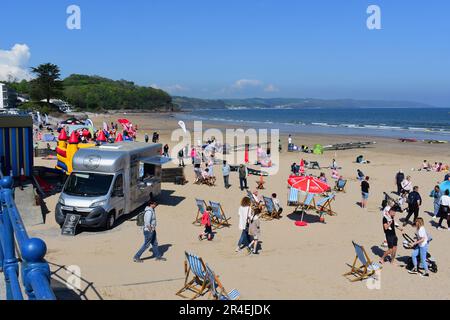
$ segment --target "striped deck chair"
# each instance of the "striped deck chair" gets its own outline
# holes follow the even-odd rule
[[[183,287],[175,294],[184,298],[189,298],[182,294],[186,291],[191,291],[196,294],[190,299],[195,299],[200,296],[205,294],[209,290],[207,285],[206,270],[206,266],[203,260],[199,257],[195,255],[185,252],[185,257],[186,259],[184,263],[185,277],[185,283]],[[189,277],[192,276],[192,279]]]
[[[231,218],[227,218],[225,213],[220,203],[209,201],[209,203],[212,209],[212,213],[211,222],[215,229],[220,228],[226,226],[230,226],[230,223],[227,221]]]
[[[315,209],[316,208],[315,195],[312,193],[307,193],[305,200],[301,205],[302,205],[303,210]]]
[[[219,300],[238,300],[240,296],[240,293],[235,289],[231,290],[228,294],[219,279],[208,265],[206,265],[206,273],[208,281],[209,291],[209,297],[212,297],[212,299]]]
[[[200,199],[196,199],[196,205],[198,209],[195,220],[193,223],[194,224],[200,224],[201,222],[202,215],[205,210],[206,210],[206,206],[207,206],[205,201]]]
[[[357,277],[353,279],[348,279],[352,282],[363,280],[374,275],[376,271],[382,269],[382,265],[376,262],[372,262],[369,257],[363,246],[358,245],[354,242],[352,242],[355,249],[356,255],[352,266],[351,267],[351,271],[342,275],[348,278],[349,275]],[[358,259],[362,266],[356,267]]]
[[[345,193],[346,193],[345,188],[347,181],[347,180],[338,179],[336,182],[336,186],[335,184],[334,190],[339,192],[341,191]]]
[[[329,215],[336,215],[336,213],[332,210],[331,205],[331,203],[334,199],[335,201],[336,192],[335,194],[334,192],[329,195],[328,196],[321,199],[316,203],[316,208],[318,212],[325,212]]]
[[[291,187],[289,188],[289,192],[287,204],[289,206],[293,206],[298,207],[300,203],[299,200],[299,190],[295,188]]]
[[[247,197],[250,198],[252,205],[253,208],[259,208],[259,203],[256,202],[253,195],[251,191],[247,190],[246,189]]]
[[[272,220],[275,218],[279,218],[279,214],[273,202],[272,198],[266,197],[264,195],[263,200],[265,205],[265,209],[263,210],[262,215],[261,217],[267,220]]]

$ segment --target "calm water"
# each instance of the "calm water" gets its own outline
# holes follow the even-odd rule
[[[380,136],[387,137],[444,140],[450,141],[450,108],[406,109],[366,108],[362,109],[340,108],[310,108],[306,109],[249,109],[199,110],[189,114],[178,115],[178,117],[186,121],[199,120],[205,120],[223,122],[246,122],[252,124],[257,128],[263,127],[268,128],[278,128],[283,132],[300,132],[331,134]]]

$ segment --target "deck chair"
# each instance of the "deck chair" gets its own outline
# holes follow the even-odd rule
[[[335,201],[335,196],[336,194],[334,192],[329,195],[328,196],[321,199],[316,203],[316,210],[319,212],[325,212],[329,215],[336,215],[336,213],[332,210],[331,205],[331,203],[334,199]]]
[[[370,259],[363,246],[361,246],[352,241],[353,245],[355,249],[356,256],[352,266],[350,272],[343,274],[347,279],[349,275],[357,277],[353,279],[348,279],[352,282],[363,280],[374,275],[376,271],[382,269],[382,265],[376,262],[372,262]],[[358,259],[362,266],[357,267]]]
[[[196,184],[202,184],[204,180],[203,176],[202,176],[201,172],[200,172],[196,170],[195,173],[195,178],[196,178],[194,182]]]
[[[198,209],[196,217],[193,223],[194,224],[201,223],[201,220],[203,212],[206,210],[206,206],[207,206],[205,201],[200,199],[196,199],[196,205]]]
[[[185,252],[184,270],[185,272],[185,285],[175,294],[184,298],[189,298],[182,294],[186,291],[191,291],[196,294],[190,299],[195,299],[200,296],[205,294],[209,290],[208,285],[208,281],[206,275],[206,266],[203,260],[199,257],[195,255]],[[190,280],[190,276],[192,277]]]
[[[315,195],[312,193],[307,193],[305,200],[302,204],[301,202],[301,206],[303,210],[315,209],[317,206],[316,207],[315,197],[314,199]]]
[[[259,208],[259,203],[256,202],[252,193],[248,190],[246,190],[247,196],[249,198],[250,198],[252,205],[253,208]]]
[[[334,188],[334,190],[339,192],[341,191],[345,193],[346,191],[345,192],[345,188],[347,181],[347,180],[338,179],[336,182],[336,184]]]
[[[300,203],[299,200],[299,190],[295,188],[291,187],[290,186],[289,191],[287,205],[289,206],[293,206],[298,207]]]
[[[226,226],[230,226],[230,223],[227,221],[231,218],[227,218],[225,213],[220,203],[209,201],[209,203],[212,209],[212,213],[211,222],[215,229],[220,228]]]
[[[240,296],[240,293],[235,289],[231,290],[228,294],[225,289],[221,283],[218,276],[215,275],[215,274],[209,266],[210,265],[206,265],[206,273],[209,289],[209,297],[215,300],[238,300]]]
[[[264,219],[268,220],[272,220],[275,218],[279,219],[279,215],[278,211],[277,211],[272,199],[264,196],[263,199],[265,205],[265,209],[264,209],[261,217]]]

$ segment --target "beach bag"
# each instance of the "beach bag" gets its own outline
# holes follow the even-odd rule
[[[136,219],[136,222],[137,226],[141,226],[140,227],[144,226],[144,219],[145,211],[138,214],[138,215]]]
[[[250,236],[254,236],[257,235],[258,231],[257,221],[256,223],[256,221],[252,221],[249,225],[249,227],[248,232]]]

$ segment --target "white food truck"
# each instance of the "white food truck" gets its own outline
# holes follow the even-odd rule
[[[58,224],[62,226],[68,213],[80,216],[80,225],[95,228],[112,228],[117,218],[133,211],[149,201],[156,198],[161,192],[162,165],[172,159],[161,156],[162,145],[133,142],[121,142],[113,144],[78,150],[73,159],[73,171],[66,181],[55,210],[55,217]]]

